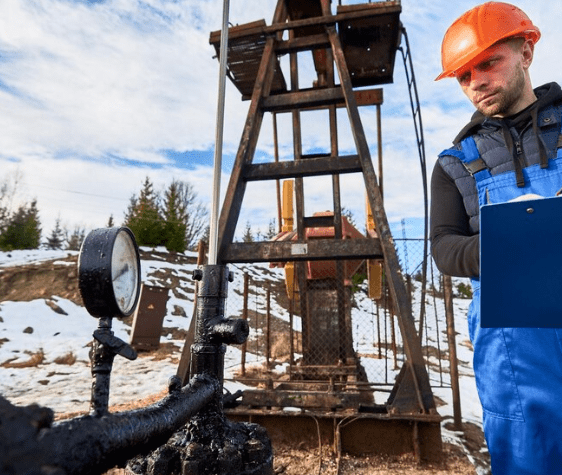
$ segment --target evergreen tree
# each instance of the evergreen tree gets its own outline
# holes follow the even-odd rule
[[[10,217],[7,225],[0,236],[0,249],[4,250],[27,249],[38,249],[41,241],[41,231],[36,200],[33,200],[29,206],[25,204],[20,206],[16,212]]]
[[[125,225],[129,227],[134,234],[138,245],[155,247],[164,244],[164,221],[161,215],[159,207],[159,198],[153,189],[153,185],[148,176],[144,183],[138,200],[133,196],[126,216]]]
[[[110,228],[115,226],[114,222],[113,215],[111,214],[108,220],[106,227]]]
[[[265,241],[266,240],[272,240],[278,234],[276,225],[276,221],[274,217],[269,223],[267,232],[264,236]]]
[[[133,194],[130,199],[128,207],[126,212],[125,215],[123,225],[127,226],[129,222],[133,219],[133,216],[137,207],[138,201],[138,197],[134,194]]]
[[[46,245],[47,249],[51,249],[54,250],[58,249],[62,249],[65,238],[64,233],[60,225],[60,218],[57,218],[54,229],[52,230],[50,235],[47,239]]]
[[[251,227],[249,221],[247,221],[245,229],[242,238],[242,242],[248,243],[250,242],[254,242],[255,240],[251,230]]]
[[[85,228],[76,227],[69,237],[67,232],[66,235],[67,245],[66,249],[76,251],[80,250],[82,243],[85,238]]]
[[[187,225],[187,215],[185,207],[180,195],[180,183],[174,180],[165,193],[163,206],[164,228],[164,243],[168,251],[173,252],[185,252],[187,245],[186,235]]]
[[[8,201],[7,197],[8,193],[8,186],[5,182],[0,185],[0,234],[4,230],[7,225],[9,214]]]

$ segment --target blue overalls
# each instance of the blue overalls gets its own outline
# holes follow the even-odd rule
[[[473,363],[477,387],[483,410],[484,431],[491,456],[493,475],[562,475],[562,329],[506,328],[480,328],[480,289],[479,280],[473,279],[473,300],[468,313],[469,333],[474,349]],[[546,197],[554,196],[562,186],[562,149],[558,149],[557,158],[549,160],[548,169],[535,165],[523,169],[525,186],[520,188],[515,185],[515,176],[513,171],[492,176],[486,168],[474,173],[478,194],[480,208],[483,204],[505,202],[525,194],[533,193]],[[449,155],[453,154],[466,164],[477,160],[480,156],[473,137],[463,140],[462,151],[445,151]],[[545,249],[545,252],[562,252],[560,249]],[[537,246],[541,242],[537,236]]]

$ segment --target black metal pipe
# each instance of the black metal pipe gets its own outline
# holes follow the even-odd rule
[[[219,381],[207,375],[198,375],[191,379],[190,383],[182,388],[177,378],[170,384],[170,394],[161,401],[146,408],[122,413],[109,414],[99,418],[87,416],[57,423],[50,428],[42,430],[39,436],[40,451],[48,455],[49,466],[62,468],[68,475],[89,475],[100,474],[117,465],[121,465],[137,454],[157,448],[168,440],[170,436],[203,408],[215,397],[220,385]]]

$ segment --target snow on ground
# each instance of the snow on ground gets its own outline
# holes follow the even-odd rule
[[[98,322],[84,308],[64,299],[54,296],[50,299],[64,312],[56,313],[44,298],[28,302],[0,302],[0,393],[16,405],[38,404],[53,408],[57,413],[87,411],[89,407],[91,380],[89,361],[89,344]],[[177,352],[161,360],[141,354],[134,362],[116,356],[111,378],[110,405],[126,403],[159,393],[166,388],[168,379],[176,372],[183,341],[173,340],[171,334],[160,340],[177,345]],[[164,327],[187,329],[193,312],[193,293],[195,287],[191,277],[195,265],[182,265],[165,262],[155,256],[142,260],[142,279],[145,284],[175,286],[180,299],[170,291]],[[482,410],[477,396],[472,366],[472,350],[469,342],[466,318],[469,300],[455,298],[454,305],[463,422],[470,422],[481,427]],[[358,353],[367,355],[376,352],[373,342],[376,337],[372,303],[364,294],[357,292],[353,314],[355,344]],[[446,381],[435,381],[436,376],[430,371],[432,385],[446,387],[434,387],[433,392],[446,403],[438,408],[439,414],[445,418],[442,432],[444,441],[463,446],[462,434],[445,428],[445,423],[453,420],[452,395],[448,372],[438,375]],[[0,252],[0,268],[63,258],[69,255],[68,251],[41,251]],[[234,280],[229,286],[229,297],[227,301],[227,315],[236,317],[242,314],[243,271],[241,266],[233,266]],[[426,324],[428,335],[440,334],[441,349],[446,349],[446,328],[437,329],[436,306],[442,304],[442,300],[426,296]],[[282,270],[270,268],[265,264],[247,268],[253,278],[265,282],[282,278]],[[384,359],[362,358],[362,362],[368,374],[378,374],[386,370],[392,379],[396,373]],[[240,349],[229,346],[225,362],[225,377],[230,380],[241,362]],[[113,330],[118,337],[128,342],[130,338],[130,327],[114,318]],[[287,312],[273,300],[271,306],[272,315],[288,322]],[[159,271],[165,268],[170,271],[171,280],[163,281],[158,278]],[[230,381],[224,385],[232,392],[244,388],[241,384]],[[261,360],[248,349],[247,364],[257,363]],[[31,358],[42,358],[42,362],[35,366],[25,365]],[[419,292],[415,292],[413,307],[419,313]],[[300,318],[294,318],[294,329],[300,331]],[[178,315],[177,308],[183,309],[183,314]],[[448,362],[442,361],[443,367],[448,368]],[[255,310],[265,311],[256,304]]]

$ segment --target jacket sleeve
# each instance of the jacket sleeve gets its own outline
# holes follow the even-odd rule
[[[431,249],[433,257],[439,270],[448,275],[462,277],[479,277],[479,234],[470,233],[469,218],[466,212],[462,196],[454,181],[443,169],[437,161],[433,171],[431,183],[431,206],[430,227]]]

